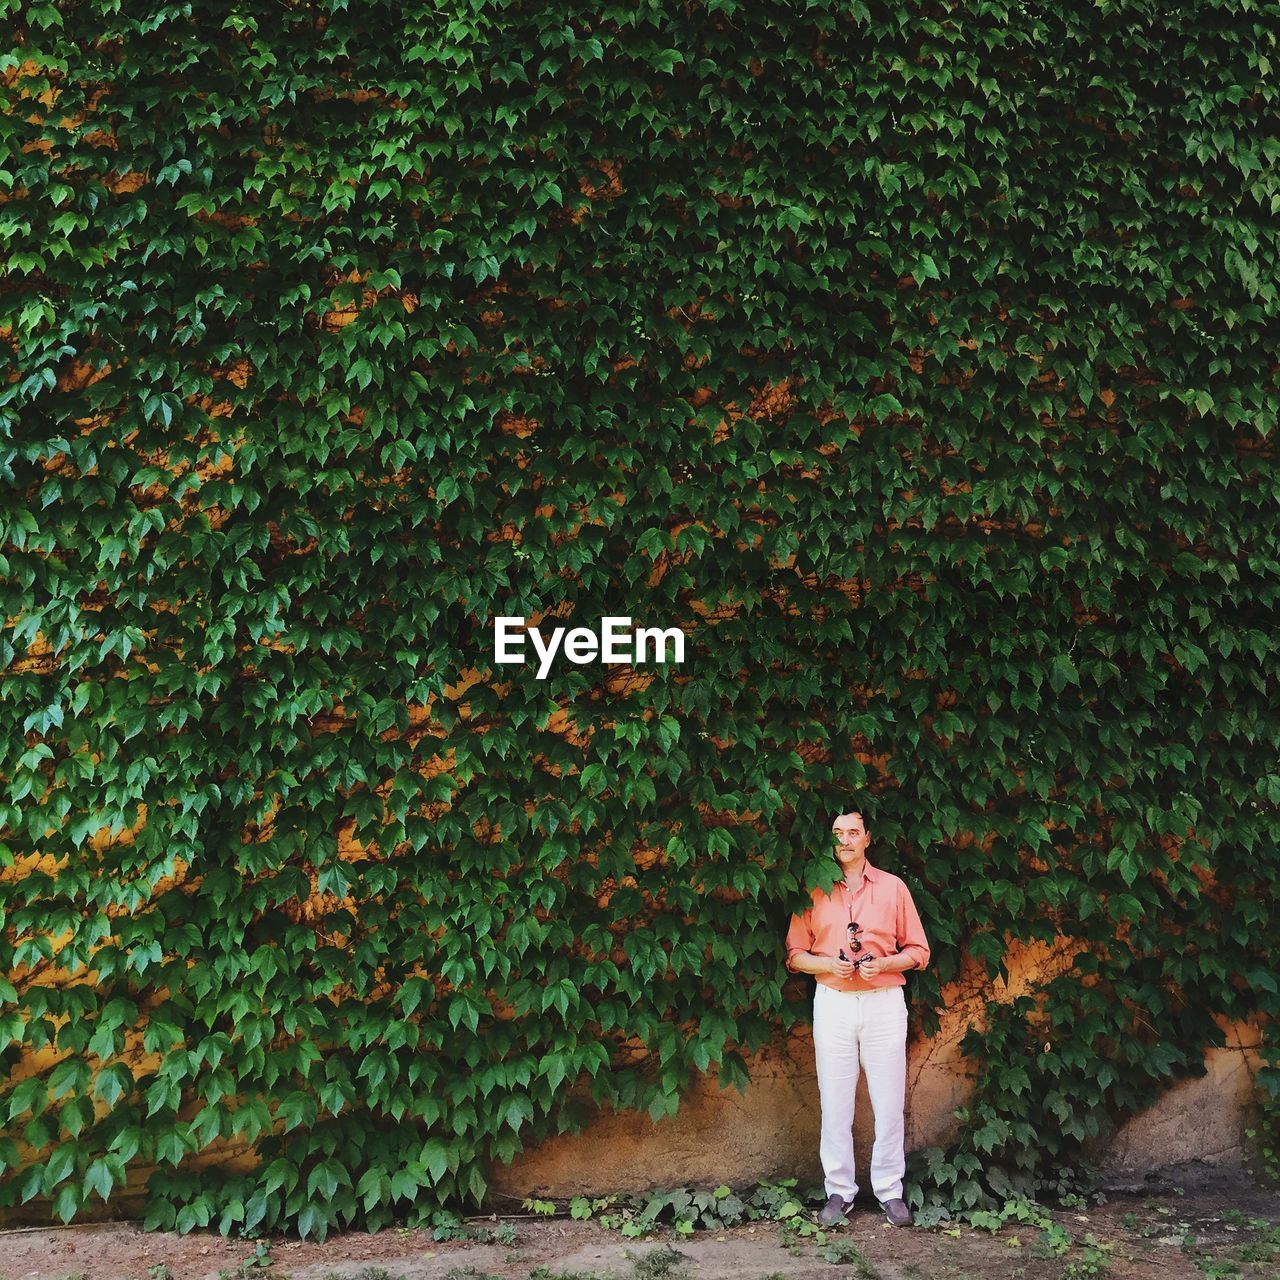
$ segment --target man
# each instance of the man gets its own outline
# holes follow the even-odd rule
[[[844,876],[831,890],[813,889],[811,907],[792,917],[786,939],[788,970],[816,975],[813,1029],[821,1112],[820,1155],[829,1199],[818,1219],[824,1226],[843,1221],[857,1194],[852,1129],[860,1065],[864,1066],[876,1129],[869,1174],[871,1186],[890,1224],[910,1226],[913,1218],[902,1197],[905,1166],[904,1127],[907,1010],[904,996],[905,972],[926,967],[931,952],[909,890],[901,879],[870,864],[865,855],[871,838],[859,803],[833,818],[834,853]]]

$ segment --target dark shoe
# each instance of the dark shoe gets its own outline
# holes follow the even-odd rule
[[[825,1206],[818,1214],[818,1221],[820,1225],[829,1226],[845,1221],[846,1213],[852,1206],[852,1200],[846,1200],[838,1194],[833,1193],[829,1198]]]
[[[880,1203],[882,1208],[889,1223],[895,1226],[909,1226],[913,1224],[913,1217],[904,1200],[899,1198]]]

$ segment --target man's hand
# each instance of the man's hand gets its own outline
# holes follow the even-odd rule
[[[852,978],[857,968],[852,961],[842,960],[836,957],[830,957],[828,961],[828,973],[843,978]]]
[[[889,956],[869,958],[861,964],[861,972],[867,978],[886,974],[903,972],[914,967],[913,961],[901,951]]]

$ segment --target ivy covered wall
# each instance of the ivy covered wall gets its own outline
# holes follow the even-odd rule
[[[58,1217],[145,1183],[150,1226],[301,1230],[431,1221],[482,1199],[493,1164],[587,1117],[567,1090],[586,1080],[596,1102],[670,1115],[696,1072],[745,1086],[743,1058],[807,1015],[808,979],[787,979],[780,946],[788,914],[824,876],[830,799],[857,787],[874,796],[876,855],[912,884],[936,958],[912,989],[924,1035],[966,955],[998,972],[1010,940],[1077,939],[1074,968],[992,1014],[968,1047],[984,1066],[965,1136],[916,1193],[971,1202],[1072,1168],[1091,1132],[1200,1065],[1224,1018],[1276,1016],[1278,499],[1276,3],[1190,5],[631,3],[624,5],[63,2],[8,7],[2,102],[12,144],[0,167],[3,533],[0,681],[3,961],[0,1205],[50,1205]],[[493,618],[593,627],[607,615],[686,631],[684,664],[509,666],[493,662]],[[262,1163],[249,1174],[196,1165],[198,1152],[229,1138],[254,1143]]]

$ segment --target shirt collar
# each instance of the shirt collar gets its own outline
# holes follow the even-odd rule
[[[869,881],[873,882],[878,879],[881,873],[864,856],[864,863],[858,881]],[[842,878],[842,883],[849,884],[847,876]],[[857,888],[857,881],[853,887]]]

